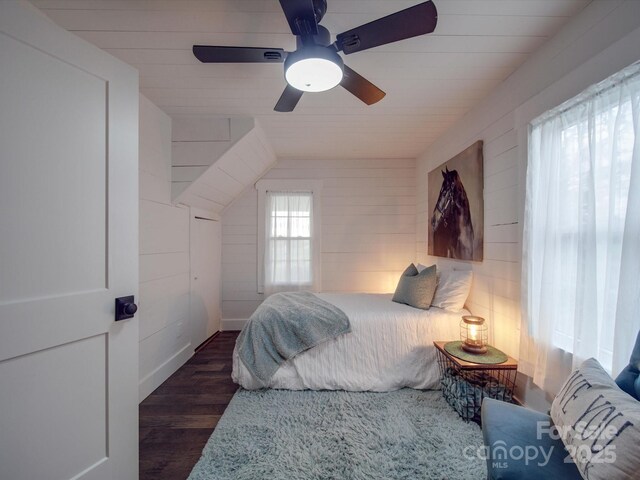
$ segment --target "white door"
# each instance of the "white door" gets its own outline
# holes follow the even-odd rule
[[[137,116],[138,100],[136,71],[53,24],[30,4],[13,0],[0,1],[0,480],[29,480],[133,480],[137,478],[137,367],[138,328],[136,319],[114,322],[114,298],[137,293],[138,277],[137,254]]]
[[[220,306],[221,240],[221,227],[220,222],[206,218],[199,218],[192,215],[191,224],[191,317],[193,336],[193,345],[198,346],[215,333],[220,330],[221,311]]]

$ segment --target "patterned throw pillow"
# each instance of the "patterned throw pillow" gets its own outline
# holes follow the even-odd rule
[[[392,300],[397,303],[406,304],[419,309],[429,309],[434,295],[437,284],[436,266],[434,265],[423,270],[419,273],[413,263],[406,269],[401,276]]]
[[[551,409],[551,416],[566,447],[584,479],[595,480],[612,480],[637,478],[640,471],[640,403],[619,388],[612,379],[595,359],[588,359],[570,376],[553,402]]]

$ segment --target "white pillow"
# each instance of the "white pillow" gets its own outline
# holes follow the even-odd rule
[[[458,270],[447,270],[439,272],[438,284],[431,304],[432,306],[444,309],[450,311],[457,312],[463,309],[468,296],[470,292],[473,274],[471,270],[460,271]]]
[[[595,480],[612,480],[637,478],[640,471],[640,402],[621,390],[594,358],[587,360],[568,378],[551,407],[551,416],[561,438],[584,479]]]
[[[417,263],[416,266],[418,273],[422,272],[424,269],[428,268],[428,267],[420,263]]]

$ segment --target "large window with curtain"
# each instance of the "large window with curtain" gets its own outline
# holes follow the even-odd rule
[[[559,370],[558,359],[569,360],[574,367],[586,358],[595,357],[609,372],[616,373],[626,364],[633,341],[640,325],[640,65],[633,65],[533,121],[530,126],[525,213],[523,281],[525,285],[524,312],[529,334],[535,346],[534,382],[541,386]]]
[[[266,210],[265,272],[265,288],[273,290],[311,288],[313,281],[313,264],[312,260],[313,242],[313,192],[288,192],[266,191]]]

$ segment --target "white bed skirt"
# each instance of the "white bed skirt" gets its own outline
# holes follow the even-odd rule
[[[390,294],[359,294],[317,294],[321,298],[335,305],[345,312],[351,323],[352,332],[336,338],[302,353],[283,364],[271,379],[267,388],[297,390],[336,390],[385,392],[407,387],[419,389],[430,389],[439,388],[439,369],[433,342],[459,339],[459,323],[462,315],[469,314],[466,310],[454,313],[433,307],[426,311],[393,302]],[[232,379],[246,389],[262,388],[260,384],[245,367],[234,349]]]

